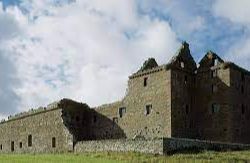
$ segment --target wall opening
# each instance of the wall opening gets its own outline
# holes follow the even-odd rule
[[[145,115],[149,115],[151,113],[152,109],[152,104],[148,104],[150,105],[146,105],[145,110]]]
[[[241,109],[242,116],[244,113],[245,115],[245,108],[244,104],[242,104]]]
[[[0,150],[4,149],[3,148],[2,143],[0,146]]]
[[[113,125],[114,127],[116,123],[117,125],[118,121],[118,118],[117,117],[113,117]]]
[[[184,68],[185,66],[184,62],[182,60],[180,63],[181,68]]]
[[[32,135],[28,135],[28,147],[31,147],[32,145]]]
[[[144,87],[148,86],[147,85],[148,79],[146,76],[144,79]]]
[[[216,78],[217,76],[217,70],[212,70],[211,76],[212,78]]]
[[[185,74],[184,80],[184,84],[187,84],[188,80],[187,74],[186,76]]]
[[[241,93],[244,94],[244,87],[245,86],[241,85]]]
[[[217,66],[218,64],[218,59],[216,58],[214,59],[213,60],[213,66]]]
[[[241,72],[241,79],[243,83],[245,80],[245,76],[243,72]]]
[[[56,138],[54,136],[52,139],[52,148],[55,148],[56,146]]]
[[[216,93],[218,88],[217,89],[217,85],[212,84],[212,93]]]
[[[119,111],[119,117],[122,118],[126,112],[126,107],[123,107],[119,108],[118,113]]]
[[[214,103],[213,102],[211,109],[212,109],[211,112],[214,113],[218,113],[220,109],[220,106],[218,104]]]
[[[189,105],[186,104],[185,108],[185,112],[187,116],[189,113]]]
[[[93,117],[93,123],[96,123],[97,121],[97,116],[95,114]]]
[[[80,120],[79,116],[77,116],[75,117],[76,121],[77,122],[81,121]]]
[[[19,143],[19,148],[22,148],[22,142]]]
[[[12,141],[11,144],[11,150],[13,153],[14,149],[14,141]]]

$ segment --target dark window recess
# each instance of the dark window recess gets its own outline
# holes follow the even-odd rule
[[[245,81],[245,75],[242,71],[241,76],[241,80],[244,81]]]
[[[213,85],[212,83],[212,93],[216,93],[217,91],[217,85]]]
[[[241,109],[241,113],[244,114],[245,114],[245,108],[244,104],[242,104]]]
[[[146,76],[144,79],[144,87],[148,86],[147,85],[148,79]]]
[[[113,124],[117,124],[118,122],[118,118],[117,117],[113,117]]]
[[[52,139],[52,148],[55,148],[56,146],[56,138],[54,136]]]
[[[188,80],[188,78],[186,74],[184,78],[184,83],[187,84]]]
[[[241,89],[241,93],[244,94],[244,86],[242,84]]]
[[[145,115],[149,115],[151,113],[152,109],[152,104],[148,105],[146,105],[145,111]]]
[[[2,143],[0,146],[0,150],[4,149],[3,148]]]
[[[79,122],[80,120],[79,116],[76,116],[75,120],[76,118],[76,122]]]
[[[220,109],[220,106],[217,104],[213,103],[212,106],[211,110],[212,108],[212,113],[218,113]]]
[[[217,70],[212,70],[211,77],[213,78],[217,77]]]
[[[126,112],[126,107],[121,107],[120,109],[119,107],[118,114],[119,112],[119,117],[122,118]]]
[[[19,148],[22,148],[22,142],[19,143]]]
[[[97,121],[97,116],[95,114],[93,117],[93,122],[96,123]]]
[[[189,105],[185,105],[185,113],[188,114],[189,114]]]
[[[190,130],[193,126],[193,124],[192,120],[189,124],[189,125]]]
[[[32,135],[28,135],[28,147],[31,147],[32,145]]]
[[[14,149],[14,141],[12,141],[11,144],[11,150],[13,153]]]

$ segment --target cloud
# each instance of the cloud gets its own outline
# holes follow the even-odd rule
[[[213,7],[214,12],[216,16],[218,16],[226,18],[233,22],[238,23],[240,23],[244,25],[250,25],[250,17],[249,19],[250,12],[249,7],[250,9],[250,1],[248,0],[234,1],[236,0],[216,0],[216,1]]]
[[[8,85],[19,99],[18,104],[14,104],[17,108],[10,108],[8,113],[16,112],[16,109],[22,111],[32,107],[37,107],[61,98],[66,97],[88,103],[92,106],[114,101],[121,99],[125,93],[128,76],[139,69],[143,62],[148,57],[155,57],[161,63],[166,63],[174,53],[179,44],[177,37],[175,33],[168,22],[157,18],[153,18],[146,14],[142,15],[139,13],[137,4],[132,0],[125,1],[107,0],[104,4],[95,0],[91,1],[66,1],[60,5],[51,2],[54,1],[32,1],[20,3],[21,9],[17,8],[8,9],[1,12],[4,14],[9,13],[14,20],[18,29],[12,30],[17,33],[7,41],[1,42],[6,57],[14,67],[15,73],[15,77],[18,83]],[[2,24],[7,28],[7,23]]]
[[[242,28],[241,33],[234,42],[230,45],[229,46],[225,52],[225,58],[229,60],[233,61],[242,66],[249,69],[250,67],[248,63],[249,63],[250,59],[250,32],[249,34],[250,28],[250,9],[249,11],[250,5],[250,1],[246,0],[237,1],[229,0],[216,0],[213,6],[214,16],[229,20],[231,22],[230,27],[227,28],[229,29],[234,27],[238,27],[240,26]]]
[[[1,54],[3,54],[3,51],[0,50],[0,69],[1,71],[0,76],[1,74],[0,83],[0,96],[1,112],[0,116],[6,116],[12,113],[17,111],[17,107],[20,101],[19,97],[17,95],[14,90],[14,87],[17,86],[18,82],[16,78],[15,77],[15,73],[16,73],[12,63],[5,57]]]
[[[20,99],[15,91],[15,88],[19,86],[19,81],[17,77],[16,79],[16,70],[14,65],[8,57],[8,55],[6,52],[4,47],[6,42],[16,37],[21,31],[21,29],[19,25],[21,22],[18,16],[19,12],[18,14],[16,8],[12,8],[7,11],[3,11],[2,8],[2,4],[0,1],[0,77],[1,75],[0,82],[0,106],[1,104],[0,113],[0,118],[6,117],[8,115],[14,112],[16,112],[20,101]]]

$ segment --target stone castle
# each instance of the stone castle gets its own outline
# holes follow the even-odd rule
[[[236,143],[245,144],[250,143],[250,72],[242,68],[231,62],[225,62],[217,55],[210,50],[199,63],[198,67],[190,53],[189,46],[185,41],[176,54],[168,64],[158,65],[155,59],[151,58],[144,62],[143,66],[135,73],[129,76],[127,92],[123,99],[112,104],[108,104],[93,108],[84,103],[80,103],[67,99],[63,99],[48,106],[11,116],[7,120],[0,123],[0,153],[17,152],[17,153],[30,152],[73,152],[79,143],[92,142],[92,148],[94,141],[115,140],[113,141],[136,140],[148,140],[164,138],[183,138],[204,140],[221,142],[226,143]],[[148,148],[153,148],[151,143]]]

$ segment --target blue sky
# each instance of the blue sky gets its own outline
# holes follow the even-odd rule
[[[27,110],[66,97],[85,102],[92,106],[114,101],[122,98],[125,92],[128,75],[136,71],[147,57],[155,57],[160,64],[167,63],[177,50],[183,40],[187,41],[190,45],[191,51],[197,63],[209,49],[216,52],[223,58],[234,62],[249,70],[250,57],[250,2],[246,0],[237,1],[233,0],[188,0],[107,0],[103,3],[97,0],[88,1],[82,0],[0,0],[0,61],[2,69],[2,79],[0,79],[0,105],[4,107],[0,111],[0,118],[18,112]]]

